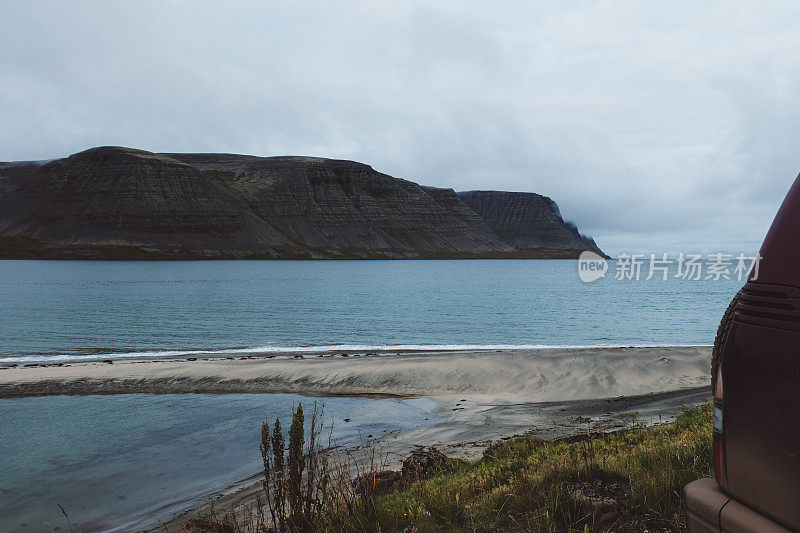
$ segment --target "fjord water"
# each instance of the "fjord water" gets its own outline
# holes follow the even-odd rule
[[[721,313],[742,283],[736,280],[613,280],[613,262],[608,277],[592,283],[580,282],[575,261],[480,260],[476,261],[165,261],[141,262],[41,261],[0,261],[0,362],[58,361],[65,358],[173,355],[212,351],[247,352],[345,348],[394,349],[411,346],[451,347],[683,345],[711,344]]]
[[[281,417],[283,428],[289,428],[292,407],[302,401],[308,426],[313,399],[284,394],[176,395],[131,395],[0,399],[0,409],[3,431],[0,441],[1,476],[0,481],[0,531],[40,532],[69,531],[68,523],[57,506],[65,508],[75,531],[138,531],[143,526],[167,520],[182,509],[208,503],[211,491],[222,489],[258,472],[261,462],[259,447],[261,422]],[[388,431],[434,424],[438,419],[427,411],[433,403],[425,400],[345,398],[324,398],[324,421],[333,428],[333,443],[341,445],[354,444],[369,436],[377,437]]]

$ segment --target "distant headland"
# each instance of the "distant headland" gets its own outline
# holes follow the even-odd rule
[[[584,249],[606,255],[571,223],[564,221],[554,200],[539,194],[495,191],[456,192],[451,189],[429,187],[383,174],[363,163],[312,157],[262,157],[227,154],[181,154],[155,153],[123,147],[97,147],[58,160],[0,163],[0,259],[434,259],[483,258],[576,258]]]

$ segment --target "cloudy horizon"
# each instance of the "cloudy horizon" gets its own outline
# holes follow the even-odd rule
[[[362,161],[392,176],[455,190],[490,189],[536,192],[554,198],[564,215],[608,252],[755,251],[800,167],[794,123],[800,114],[796,88],[800,78],[799,6],[788,3],[673,3],[656,6],[632,2],[580,2],[569,5],[512,3],[412,2],[395,5],[354,2],[344,8],[327,4],[181,1],[132,3],[11,1],[0,4],[0,122],[0,161],[51,159],[102,145],[121,145],[159,152],[228,152],[258,155],[309,155]]]

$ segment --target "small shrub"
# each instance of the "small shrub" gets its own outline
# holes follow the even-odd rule
[[[277,418],[271,436],[267,421],[262,426],[260,447],[263,463],[262,487],[264,499],[257,502],[256,530],[267,532],[302,532],[311,530],[316,518],[325,504],[329,475],[327,471],[327,460],[321,457],[324,453],[319,441],[322,428],[322,411],[315,403],[312,411],[308,443],[305,447],[305,418],[301,403],[293,412],[289,433],[288,458],[285,454],[285,443],[280,423]],[[269,512],[269,521],[264,510],[265,506]]]

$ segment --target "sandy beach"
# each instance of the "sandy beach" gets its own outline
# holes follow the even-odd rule
[[[617,397],[653,393],[702,386],[708,383],[710,347],[671,347],[645,348],[610,348],[382,353],[348,353],[283,356],[271,354],[233,358],[195,357],[184,359],[151,359],[81,362],[0,367],[0,397],[35,396],[63,394],[176,393],[200,392],[211,393],[260,393],[289,392],[313,395],[378,395],[435,397],[466,394],[479,396],[494,403],[536,402]]]
[[[639,420],[650,421],[672,417],[685,405],[693,405],[708,397],[710,347],[609,348],[446,352],[304,354],[289,357],[270,354],[237,358],[196,358],[177,360],[115,360],[113,364],[101,361],[13,367],[6,365],[0,371],[0,397],[141,393],[297,393],[314,396],[394,396],[431,398],[437,402],[436,414],[445,421],[433,427],[391,436],[398,455],[414,444],[436,445],[468,458],[479,454],[487,442],[526,431],[552,437],[592,427],[601,429],[619,424],[631,412],[638,412]]]
[[[396,432],[362,444],[363,448],[377,449],[394,466],[417,445],[436,446],[447,454],[476,460],[490,443],[519,434],[533,434],[548,438],[619,428],[633,421],[652,423],[671,421],[681,411],[710,399],[709,387],[710,347],[611,348],[441,352],[308,354],[288,357],[272,354],[235,358],[200,357],[180,360],[127,360],[80,362],[30,366],[4,366],[0,371],[0,397],[142,393],[297,393],[319,397],[340,395],[423,397],[436,401],[434,412],[442,422],[428,427]],[[254,480],[245,480],[217,495],[220,507],[249,498]],[[174,525],[186,518],[185,514],[174,518]]]

